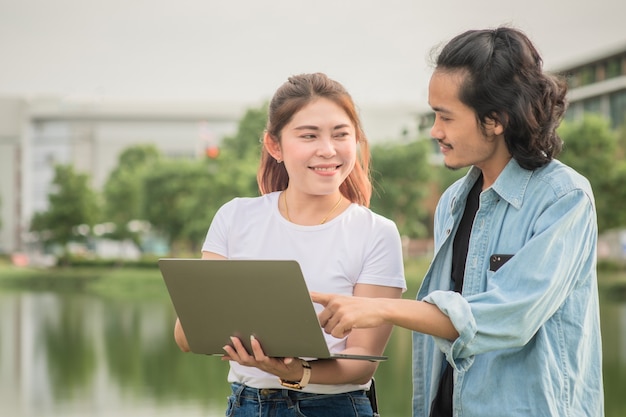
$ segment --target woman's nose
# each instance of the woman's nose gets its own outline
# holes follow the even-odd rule
[[[334,156],[336,153],[336,151],[332,137],[323,137],[318,143],[317,154],[326,158]]]

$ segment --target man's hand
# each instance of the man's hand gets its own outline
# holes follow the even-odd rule
[[[380,298],[359,297],[311,292],[311,297],[313,302],[318,303],[325,307],[323,311],[318,314],[318,318],[326,333],[338,338],[342,338],[349,334],[354,328],[366,328],[377,327],[386,323],[383,314],[385,310],[384,304],[386,299]]]

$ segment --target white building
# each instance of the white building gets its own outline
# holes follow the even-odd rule
[[[596,55],[586,57],[563,67],[555,69],[555,72],[561,73],[567,76],[569,87],[568,97],[570,104],[566,114],[566,119],[573,120],[578,118],[584,113],[600,113],[609,119],[613,128],[618,128],[626,124],[626,43],[617,48],[599,51]]]

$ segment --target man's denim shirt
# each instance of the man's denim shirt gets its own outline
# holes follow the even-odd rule
[[[491,416],[600,416],[604,415],[601,363],[601,345],[596,268],[597,224],[592,190],[586,179],[556,160],[535,171],[524,170],[512,159],[492,186],[482,192],[469,243],[462,295],[451,290],[452,241],[463,213],[468,193],[480,174],[476,166],[446,191],[438,204],[435,221],[435,256],[416,298],[434,304],[449,317],[460,335],[455,341],[414,333],[413,383],[414,387],[413,412],[415,417],[427,417],[436,392],[444,358],[454,367],[454,416],[486,417]],[[491,255],[514,255],[496,271],[490,271]]]

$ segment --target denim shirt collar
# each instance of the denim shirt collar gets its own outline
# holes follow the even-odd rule
[[[516,160],[512,158],[500,174],[491,188],[503,199],[516,209],[520,209],[523,203],[526,190],[534,171],[524,169],[518,164]]]
[[[516,209],[521,209],[528,184],[534,171],[523,169],[513,157],[508,163],[490,188],[503,199]],[[457,195],[452,201],[451,211],[454,212],[457,201],[465,201],[466,196],[469,191],[481,173],[481,170],[475,166],[472,166],[466,176],[464,182]]]

